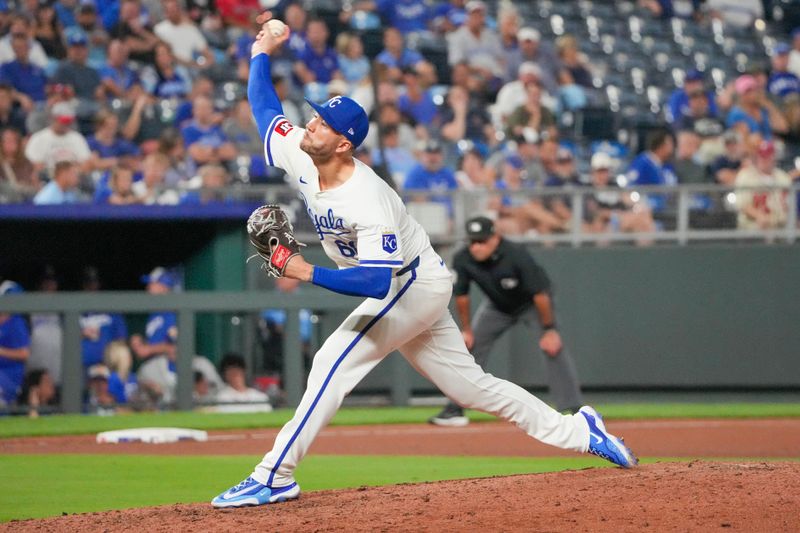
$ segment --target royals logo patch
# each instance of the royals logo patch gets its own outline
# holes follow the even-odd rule
[[[293,128],[293,125],[287,120],[282,120],[276,124],[274,131],[282,136],[286,137]]]
[[[384,233],[382,236],[382,249],[388,253],[394,253],[397,249],[397,239],[395,233]]]

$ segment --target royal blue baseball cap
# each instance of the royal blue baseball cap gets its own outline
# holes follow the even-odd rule
[[[334,96],[321,105],[317,104],[306,98],[309,104],[327,123],[334,130],[347,138],[356,148],[362,143],[366,136],[369,128],[369,120],[365,111],[357,102],[346,96]]]
[[[522,170],[525,166],[523,159],[519,155],[515,154],[510,154],[505,158],[505,163],[518,170]]]
[[[16,282],[9,280],[4,280],[0,285],[0,295],[12,294],[16,294],[23,293],[24,291],[21,285]]]
[[[67,37],[67,42],[68,46],[87,46],[88,42],[87,34],[80,30],[76,30],[69,33]]]
[[[783,42],[779,42],[774,46],[773,51],[773,55],[784,55],[789,54],[791,50],[791,46],[787,43]]]
[[[177,284],[177,278],[171,273],[163,267],[157,267],[148,274],[141,277],[141,282],[145,284],[154,283],[159,283],[171,288],[174,288]]]
[[[700,71],[696,69],[691,69],[686,72],[685,81],[700,81],[704,80],[704,74]]]

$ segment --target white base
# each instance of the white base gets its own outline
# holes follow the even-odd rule
[[[181,428],[136,428],[104,432],[97,434],[96,443],[110,443],[133,442],[151,443],[155,444],[162,443],[170,443],[182,440],[207,441],[209,436],[206,431]]]

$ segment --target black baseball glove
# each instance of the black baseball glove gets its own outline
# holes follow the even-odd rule
[[[258,254],[264,261],[263,267],[272,277],[282,277],[288,262],[292,257],[299,254],[300,247],[305,245],[298,242],[294,236],[292,226],[286,213],[277,205],[265,205],[253,210],[247,222],[247,228],[249,239],[256,249]]]

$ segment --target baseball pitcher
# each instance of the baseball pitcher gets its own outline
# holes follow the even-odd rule
[[[265,147],[267,162],[285,170],[304,202],[325,253],[340,267],[332,270],[305,262],[286,216],[277,206],[259,207],[248,220],[248,234],[269,273],[309,282],[340,294],[365,298],[315,354],[306,389],[293,418],[280,430],[273,447],[245,480],[214,498],[211,505],[222,508],[265,504],[297,498],[301,494],[293,473],[321,429],[331,420],[349,391],[392,350],[399,350],[410,364],[461,406],[487,412],[514,423],[531,436],[555,447],[596,454],[624,467],[634,467],[636,459],[620,440],[607,432],[599,415],[589,406],[574,415],[562,415],[520,387],[485,373],[471,356],[448,309],[452,291],[451,276],[420,225],[409,216],[399,196],[367,166],[352,157],[368,133],[369,121],[363,108],[349,97],[335,97],[320,105],[309,101],[316,113],[303,129],[287,121],[270,79],[270,55],[289,39],[289,30],[267,12],[259,16],[262,29],[253,45],[247,94]]]

